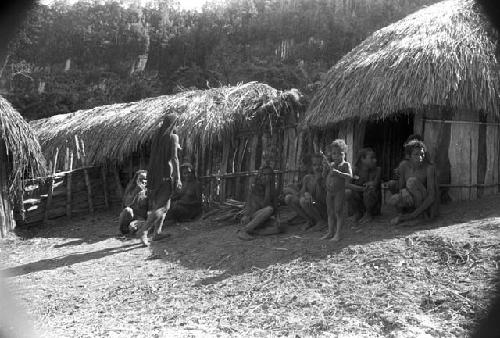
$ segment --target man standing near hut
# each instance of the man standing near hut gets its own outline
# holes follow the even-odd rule
[[[427,154],[425,144],[418,140],[412,140],[405,144],[405,150],[408,160],[407,165],[403,167],[400,166],[399,179],[399,192],[394,195],[390,198],[389,203],[397,208],[400,213],[390,222],[395,225],[401,222],[413,220],[423,216],[427,218],[434,218],[437,214],[439,205],[437,180],[435,166],[429,160],[426,155]]]
[[[163,222],[167,213],[170,208],[170,203],[174,188],[180,191],[182,187],[179,171],[178,149],[180,149],[179,138],[174,129],[175,117],[172,115],[167,115],[160,129],[152,141],[150,158],[148,172],[147,189],[149,205],[149,210],[147,220],[140,230],[141,240],[145,246],[149,246],[148,231],[154,226],[153,240],[159,240],[165,237],[161,235]]]

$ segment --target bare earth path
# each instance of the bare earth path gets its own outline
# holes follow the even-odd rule
[[[46,337],[129,337],[260,336],[425,337],[466,336],[488,304],[500,258],[500,196],[469,203],[453,204],[443,208],[442,217],[434,223],[411,227],[390,227],[386,218],[358,230],[346,229],[344,241],[337,244],[320,240],[321,232],[302,233],[293,226],[285,234],[243,242],[236,239],[236,224],[215,224],[209,221],[187,223],[171,228],[172,237],[156,244],[150,249],[140,247],[137,240],[126,240],[117,236],[117,216],[112,213],[69,220],[62,219],[42,229],[33,230],[29,238],[0,241],[0,261],[9,286],[34,320],[36,328]]]

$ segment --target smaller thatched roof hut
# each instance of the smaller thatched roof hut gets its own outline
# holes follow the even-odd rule
[[[109,162],[121,162],[142,146],[148,143],[159,128],[166,114],[173,114],[177,116],[176,128],[186,151],[190,152],[199,147],[203,150],[225,137],[232,135],[236,130],[250,126],[254,123],[267,124],[280,118],[284,109],[292,109],[302,103],[302,97],[297,90],[283,92],[261,83],[251,82],[246,84],[201,90],[191,90],[172,95],[166,95],[142,100],[137,102],[113,104],[51,117],[31,122],[31,126],[36,130],[44,153],[48,159],[52,159],[57,149],[69,148],[76,150],[75,137],[83,143],[87,164],[97,165]]]
[[[374,134],[381,134],[378,139],[386,144],[379,147],[380,161],[391,162],[391,168],[400,159],[402,142],[407,135],[399,132],[405,128],[405,123],[413,130],[404,130],[408,134],[414,132],[423,134],[434,160],[441,172],[441,183],[452,187],[456,192],[463,188],[463,192],[454,193],[457,199],[467,199],[476,197],[475,188],[481,185],[498,191],[498,164],[495,173],[486,170],[488,161],[498,161],[498,150],[487,148],[487,144],[498,144],[498,118],[500,114],[500,68],[498,60],[498,34],[474,0],[448,0],[424,8],[391,25],[377,31],[346,55],[327,73],[325,81],[312,99],[304,120],[304,125],[317,131],[342,126],[350,130],[350,139],[354,150],[375,140]],[[410,123],[391,122],[398,116],[408,119]],[[478,160],[485,164],[477,166]]]
[[[0,96],[0,237],[5,236],[8,231],[12,230],[15,226],[11,204],[14,196],[20,193],[23,183],[23,178],[27,175],[32,177],[44,174],[44,159],[38,142],[32,130],[28,124],[12,106],[9,102]]]

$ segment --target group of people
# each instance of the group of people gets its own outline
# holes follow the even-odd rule
[[[369,222],[381,213],[382,200],[381,169],[377,164],[377,156],[372,148],[364,148],[360,150],[354,168],[346,161],[347,145],[343,139],[337,139],[328,145],[326,153],[313,154],[311,160],[311,172],[304,177],[300,183],[287,186],[284,190],[284,201],[304,222],[303,230],[314,228],[322,229],[327,227],[327,233],[321,238],[336,241],[340,240],[341,231],[345,222],[344,204],[348,205],[349,214],[353,216],[355,222],[361,224]],[[439,203],[436,169],[430,161],[426,147],[420,135],[411,135],[404,144],[405,157],[395,169],[395,178],[387,183],[392,196],[387,201],[398,210],[397,216],[390,220],[392,224],[411,221],[422,217],[431,218],[437,215]],[[258,234],[274,234],[282,231],[282,225],[277,216],[277,196],[275,190],[273,170],[268,166],[263,166],[251,187],[245,215],[242,219],[243,227],[238,233],[238,237],[243,240],[249,240]]]
[[[377,164],[376,153],[370,148],[360,149],[354,168],[346,161],[347,145],[343,139],[337,139],[327,146],[326,153],[321,152],[311,155],[311,172],[304,176],[300,183],[287,186],[284,190],[284,201],[303,221],[305,231],[311,228],[328,229],[322,239],[340,240],[341,232],[345,222],[345,203],[356,224],[368,223],[381,212],[382,199],[381,186],[381,169]],[[142,170],[137,171],[127,187],[123,199],[124,208],[120,215],[120,229],[123,234],[138,234],[145,245],[149,245],[149,232],[154,241],[166,237],[162,232],[164,222],[174,222],[194,219],[202,213],[202,189],[194,173],[193,167],[188,163],[179,166],[177,152],[180,148],[178,136],[167,123],[152,144],[152,153],[157,155],[151,158],[148,171]],[[395,170],[395,178],[387,184],[392,194],[388,202],[396,208],[399,214],[390,223],[395,224],[423,217],[434,217],[438,210],[438,189],[435,166],[430,162],[426,147],[419,135],[411,135],[404,145],[405,157]],[[283,231],[283,223],[279,220],[278,197],[273,170],[268,161],[264,163],[250,186],[247,203],[241,220],[242,226],[237,235],[242,240],[251,240],[256,235],[276,234]]]

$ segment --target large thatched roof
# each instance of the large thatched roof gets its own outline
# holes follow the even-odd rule
[[[324,127],[348,119],[384,118],[398,111],[410,108],[419,109],[429,105],[457,107],[474,111],[483,110],[488,113],[499,114],[500,105],[499,64],[495,55],[498,39],[498,35],[473,0],[451,0],[441,2],[420,10],[409,16],[374,33],[340,60],[327,74],[326,79],[311,101],[305,120],[305,125],[312,127]]]
[[[32,177],[45,174],[44,167],[45,163],[40,146],[33,131],[29,125],[7,100],[0,96],[0,137],[5,145],[7,153],[11,161],[11,172],[9,173],[11,192],[14,187],[19,187],[25,174],[29,174]]]
[[[239,128],[248,126],[257,121],[262,122],[277,118],[286,112],[295,112],[303,97],[295,90],[283,92],[261,83],[252,82],[238,86],[186,91],[177,94],[145,99],[137,102],[106,105],[87,110],[81,110],[74,113],[58,115],[48,118],[30,122],[39,138],[43,151],[47,158],[52,158],[58,148],[62,150],[67,146],[75,148],[75,136],[83,141],[88,164],[100,164],[110,161],[120,162],[130,154],[149,141],[159,128],[166,114],[175,114],[177,118],[176,127],[184,148],[190,149],[209,146],[226,134],[230,134]]]

